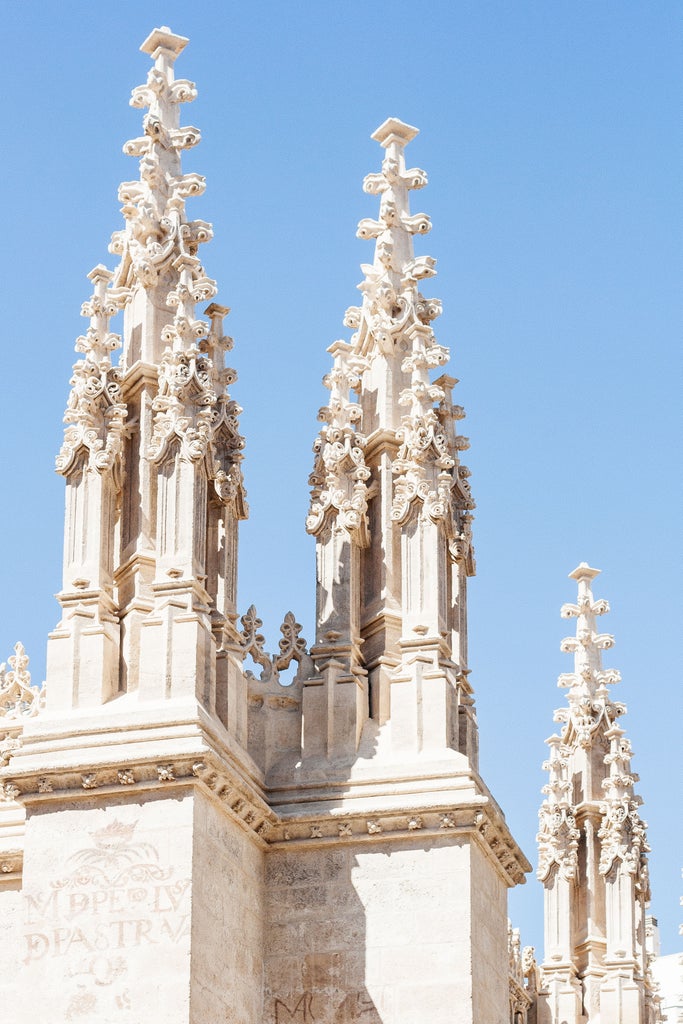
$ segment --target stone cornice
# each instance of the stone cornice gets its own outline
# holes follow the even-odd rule
[[[335,809],[326,814],[311,814],[294,817],[284,817],[268,830],[265,838],[269,846],[280,848],[307,846],[336,846],[340,844],[361,844],[406,841],[424,842],[427,837],[431,839],[464,836],[477,843],[486,854],[493,859],[507,886],[525,883],[525,874],[532,868],[512,838],[506,825],[492,810],[487,798],[479,797],[465,804],[445,803],[415,810],[408,806],[401,809],[360,813],[353,810]]]
[[[449,801],[433,800],[428,803],[405,794],[401,799],[376,796],[345,807],[324,807],[319,803],[301,806],[298,813],[277,813],[256,789],[241,778],[215,753],[208,750],[202,759],[187,756],[164,760],[157,758],[101,762],[71,768],[2,772],[6,797],[31,809],[51,804],[126,796],[135,798],[199,787],[218,801],[233,820],[260,845],[276,847],[396,841],[465,835],[474,840],[496,863],[508,887],[522,883],[530,866],[512,838],[496,805],[483,794],[458,800],[455,793]],[[10,866],[5,873],[19,872],[21,851],[7,851],[0,858]]]
[[[323,844],[413,839],[417,836],[468,834],[494,860],[508,886],[522,883],[531,866],[512,836],[500,809],[491,795],[463,758],[461,768],[450,762],[428,765],[416,762],[409,765],[374,764],[363,771],[356,766],[357,777],[339,775],[337,779],[316,779],[314,771],[304,772],[289,784],[270,785],[266,791],[269,803],[278,816],[278,824],[268,833],[267,842],[273,845]]]
[[[69,729],[61,720],[34,722],[24,744],[0,773],[4,801],[32,809],[41,806],[125,797],[134,799],[198,787],[221,804],[230,817],[262,847],[309,844],[368,843],[466,835],[494,860],[507,886],[522,883],[530,865],[515,842],[496,803],[463,758],[430,764],[372,764],[339,770],[336,779],[320,778],[312,768],[265,790],[257,771],[247,772],[244,753],[229,749],[222,731],[205,715],[206,721],[166,715],[164,721],[142,719],[141,709],[129,709],[115,729],[110,715],[69,716]]]
[[[164,760],[158,758],[100,761],[92,765],[81,764],[77,767],[21,772],[3,772],[5,799],[11,799],[31,810],[39,806],[69,802],[99,800],[117,798],[123,794],[138,800],[146,795],[167,794],[198,787],[219,800],[232,818],[259,843],[264,844],[263,836],[275,821],[276,817],[257,789],[235,773],[222,758],[207,750],[201,758],[187,756]]]

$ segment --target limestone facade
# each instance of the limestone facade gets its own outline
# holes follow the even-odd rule
[[[442,304],[420,292],[436,261],[414,253],[413,237],[430,231],[429,217],[410,212],[409,194],[427,185],[426,173],[405,163],[405,149],[418,130],[391,117],[372,135],[383,151],[380,171],[366,176],[364,190],[379,197],[379,217],[360,221],[358,235],[374,242],[373,261],[362,266],[361,302],[345,311],[350,338],[330,346],[329,396],[315,443],[307,530],[316,538],[318,626],[310,651],[292,612],[285,617],[278,653],[267,652],[256,608],[239,613],[237,603],[238,525],[247,515],[235,371],[225,366],[225,315],[198,253],[212,235],[210,223],[188,219],[185,202],[205,189],[200,175],[182,173],[181,153],[201,140],[197,128],[181,126],[180,109],[197,91],[173,69],[188,40],[161,27],[141,45],[153,62],[145,84],[133,90],[131,105],[145,109],[142,134],[123,148],[139,160],[139,177],[119,187],[125,226],[111,237],[117,268],[94,267],[67,405],[64,440],[56,464],[67,485],[61,619],[49,638],[46,687],[33,687],[20,644],[1,681],[0,925],[7,957],[0,988],[8,1020],[188,1024],[353,1024],[515,1024],[519,1022],[653,1024],[658,1018],[640,941],[647,893],[644,838],[628,768],[629,749],[608,700],[591,616],[600,611],[587,588],[593,570],[580,567],[576,671],[562,737],[551,739],[551,781],[542,816],[540,869],[547,893],[547,951],[542,969],[507,921],[507,893],[531,868],[479,774],[476,714],[467,655],[467,581],[474,573],[471,496],[452,376],[430,376],[449,360],[432,327]],[[579,774],[593,788],[579,793]],[[110,325],[122,313],[120,336]]]

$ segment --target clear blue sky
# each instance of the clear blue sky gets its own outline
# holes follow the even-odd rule
[[[553,732],[552,711],[565,700],[555,678],[572,663],[558,648],[567,626],[557,613],[576,588],[565,576],[582,559],[604,570],[595,593],[611,600],[613,612],[603,624],[618,640],[605,662],[623,672],[615,697],[625,702],[652,850],[653,911],[661,922],[664,951],[678,949],[680,877],[680,505],[680,305],[673,289],[681,281],[680,112],[683,6],[678,2],[572,0],[387,2],[113,3],[5,2],[2,6],[6,92],[3,117],[5,243],[0,250],[4,336],[2,559],[6,571],[0,620],[0,658],[21,638],[29,651],[37,682],[43,678],[46,634],[59,617],[52,595],[60,586],[63,483],[53,472],[82,302],[90,294],[86,273],[98,262],[114,264],[106,249],[110,234],[122,225],[116,198],[117,183],[137,176],[137,163],[121,154],[121,143],[139,133],[140,113],[128,107],[130,88],[144,81],[149,62],[137,49],[152,27],[164,24],[191,38],[177,72],[198,82],[200,98],[185,110],[185,122],[200,126],[205,141],[185,157],[185,168],[207,175],[207,194],[191,204],[190,215],[213,221],[217,236],[202,252],[207,272],[220,283],[218,300],[234,309],[226,325],[237,341],[231,358],[240,375],[232,394],[242,405],[251,518],[241,532],[240,604],[257,603],[272,650],[284,612],[291,608],[312,636],[314,588],[313,540],[304,533],[312,443],[330,342],[349,333],[340,325],[372,246],[355,238],[356,221],[377,209],[359,187],[364,174],[379,169],[380,151],[368,136],[390,114],[422,128],[409,156],[431,176],[413,206],[432,215],[434,230],[417,248],[437,258],[439,274],[427,291],[445,302],[436,336],[453,351],[450,371],[461,380],[456,399],[467,408],[478,567],[470,602],[471,662],[480,718],[482,774],[505,811],[514,833],[533,862],[545,738]],[[511,914],[527,942],[542,947],[541,887],[533,878],[511,898]]]

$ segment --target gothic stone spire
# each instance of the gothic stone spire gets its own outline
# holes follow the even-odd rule
[[[334,662],[338,691],[343,679],[346,712],[327,716],[342,732],[331,746],[355,751],[368,714],[381,727],[391,719],[392,742],[397,750],[456,747],[476,761],[476,733],[468,675],[466,639],[466,577],[475,573],[470,529],[472,504],[467,469],[460,465],[459,454],[469,443],[453,427],[465,412],[451,401],[455,379],[444,375],[433,381],[429,373],[447,363],[450,351],[436,341],[432,324],[441,312],[441,302],[422,296],[419,283],[435,274],[435,259],[414,253],[413,237],[431,230],[429,216],[410,213],[409,192],[427,185],[425,171],[406,167],[404,148],[418,134],[417,129],[390,117],[372,136],[385,151],[381,172],[365,177],[364,191],[380,197],[379,217],[360,220],[358,236],[375,241],[374,262],[362,265],[361,305],[348,308],[343,322],[354,331],[350,341],[336,341],[329,350],[335,365],[324,381],[332,396],[319,415],[324,424],[314,445],[315,460],[307,528],[316,538],[318,557],[318,632],[313,657],[324,676]],[[433,702],[426,729],[416,723],[423,670],[434,679],[425,690],[425,703]],[[342,700],[327,693],[328,702]],[[392,686],[407,679],[408,686]]]
[[[612,701],[608,687],[621,681],[617,670],[603,668],[601,652],[614,646],[614,637],[597,629],[597,618],[609,612],[608,602],[593,597],[592,584],[599,571],[582,562],[569,576],[579,584],[576,602],[562,605],[561,617],[576,620],[576,634],[562,640],[561,651],[574,655],[574,671],[561,674],[557,684],[568,691],[568,705],[555,712],[555,719],[562,724],[561,734],[547,740],[552,754],[544,766],[550,775],[540,813],[538,877],[544,884],[546,909],[546,949],[543,969],[551,1024],[583,1022],[582,1005],[589,1017],[624,1024],[647,1024],[651,985],[645,950],[645,908],[649,899],[645,825],[637,811],[641,799],[634,794],[635,775],[630,768],[631,748],[616,720],[627,711],[623,704]]]
[[[211,224],[187,217],[186,200],[204,191],[203,177],[182,171],[181,153],[201,141],[198,129],[180,125],[180,106],[196,97],[194,83],[175,77],[174,63],[188,42],[165,27],[153,31],[140,48],[154,61],[145,84],[132,90],[131,106],[146,109],[142,135],[124,144],[124,152],[139,159],[139,178],[119,186],[125,227],[113,234],[110,249],[120,260],[113,272],[100,265],[89,274],[95,290],[81,310],[91,323],[75,345],[82,358],[75,366],[65,419],[67,426],[57,465],[67,482],[63,618],[51,641],[49,700],[62,707],[100,704],[125,691],[138,690],[141,697],[165,697],[193,693],[210,711],[226,716],[229,652],[240,653],[236,606],[237,523],[247,515],[241,468],[243,441],[237,424],[241,410],[228,391],[237,374],[224,365],[224,353],[233,345],[221,327],[228,308],[211,301],[203,320],[195,307],[214,298],[218,288],[205,272],[198,254],[201,245],[212,237]],[[110,323],[123,310],[122,335],[112,332]],[[121,347],[121,361],[114,366],[110,354]]]

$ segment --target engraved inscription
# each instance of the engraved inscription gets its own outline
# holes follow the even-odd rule
[[[95,1013],[115,1012],[117,1020],[127,1019],[130,997],[126,982],[130,966],[130,950],[176,947],[190,938],[190,905],[191,883],[190,878],[176,878],[174,868],[161,862],[157,849],[148,842],[138,840],[135,835],[137,823],[114,820],[105,827],[91,833],[92,843],[67,859],[65,873],[52,882],[49,888],[24,892],[24,935],[23,960],[26,965],[54,960],[61,961],[60,971],[68,983],[66,1020],[77,1020]]]

